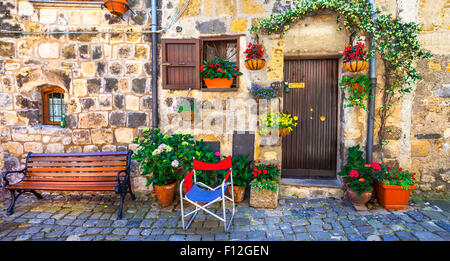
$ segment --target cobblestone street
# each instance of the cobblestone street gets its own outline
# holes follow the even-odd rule
[[[248,206],[248,201],[238,204],[235,218],[230,233],[225,233],[222,223],[201,212],[186,232],[181,227],[179,204],[161,209],[154,200],[127,200],[124,210],[124,217],[121,221],[116,218],[119,202],[118,196],[112,195],[76,195],[64,196],[47,194],[42,201],[28,195],[22,195],[17,202],[14,215],[6,216],[5,211],[8,205],[8,197],[2,196],[0,219],[0,241],[46,240],[63,241],[67,240],[96,241],[124,240],[129,241],[167,240],[172,241],[209,241],[246,240],[250,241],[261,240],[309,240],[326,241],[331,240],[368,241],[446,241],[450,240],[450,200],[418,200],[411,199],[408,209],[400,211],[388,211],[377,205],[367,212],[356,212],[348,201],[325,198],[281,198],[277,209],[256,209]]]

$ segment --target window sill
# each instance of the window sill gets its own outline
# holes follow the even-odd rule
[[[55,8],[62,7],[70,8],[74,8],[81,9],[79,8],[95,9],[99,9],[104,2],[102,1],[71,1],[51,0],[29,0],[30,3],[35,7]]]
[[[200,90],[203,92],[237,92],[238,90],[238,88],[201,88]]]

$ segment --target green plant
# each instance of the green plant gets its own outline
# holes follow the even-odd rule
[[[399,185],[403,189],[407,190],[416,183],[415,176],[416,174],[400,168],[397,170],[391,170],[377,163],[372,163],[364,165],[364,166],[371,169],[373,178],[385,185]]]
[[[133,157],[139,164],[142,170],[141,176],[147,177],[146,187],[152,184],[159,186],[167,185],[183,178],[183,173],[192,170],[193,158],[206,162],[217,162],[217,157],[210,151],[208,146],[201,140],[194,140],[192,135],[188,134],[180,134],[176,133],[172,135],[163,134],[156,128],[151,130],[144,128],[142,137],[135,137],[134,143],[138,144],[137,150]]]
[[[244,157],[245,156],[238,155],[240,156],[232,156],[233,176],[233,185],[237,186],[246,187],[250,180],[252,176],[252,168],[253,161],[249,160],[249,156],[248,155]]]
[[[361,196],[363,191],[371,191],[373,188],[373,179],[371,175],[371,170],[365,167],[364,168],[365,160],[363,157],[363,153],[360,149],[359,145],[348,148],[348,153],[346,165],[343,167],[342,171],[337,174],[342,176],[345,182],[351,190],[357,192],[357,197]]]
[[[231,79],[238,76],[242,75],[242,74],[236,64],[236,63],[228,61],[220,57],[210,61],[203,61],[203,63],[200,67],[201,72],[200,73],[203,78],[213,79],[218,78],[224,78]]]
[[[354,107],[358,106],[362,108],[367,111],[368,111],[367,107],[366,107],[364,102],[369,98],[371,89],[371,80],[365,75],[361,75],[356,77],[344,77],[340,79],[339,85],[341,90],[345,90],[349,93],[349,97],[344,99],[350,103],[344,104],[344,108],[350,107]],[[360,93],[356,85],[360,85],[362,89]]]
[[[279,182],[280,170],[277,165],[270,164],[266,165],[265,164],[261,164],[255,166],[253,170],[253,179],[250,184],[252,188],[258,191],[264,191],[268,190],[277,191]]]
[[[179,99],[174,107],[173,107],[176,112],[180,113],[185,111],[196,112],[200,111],[201,107],[201,102],[197,100],[194,98],[182,98],[184,99]]]
[[[259,125],[260,129],[258,132],[259,135],[263,135],[268,134],[278,129],[282,129],[285,128],[292,132],[293,128],[293,127],[297,126],[297,122],[298,118],[297,116],[292,117],[290,114],[280,113],[278,112],[274,113],[270,113],[268,112],[260,116],[259,121]]]

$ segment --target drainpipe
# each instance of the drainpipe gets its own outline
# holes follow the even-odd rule
[[[158,35],[155,33],[153,33],[152,36],[152,84],[152,128],[158,128],[158,88],[157,84],[158,74],[158,61],[157,57],[158,53]],[[157,30],[157,9],[156,0],[151,0],[151,31],[156,32]]]
[[[376,87],[377,83],[376,72],[376,53],[375,52],[370,59],[369,74],[370,74],[371,86],[372,86],[368,102],[369,113],[368,117],[367,132],[366,158],[366,163],[371,163],[373,160],[373,151],[374,129],[374,121],[375,103]],[[376,6],[373,0],[368,0],[368,1],[372,8],[373,13],[372,14],[372,19],[376,19]],[[371,35],[370,40],[371,47],[375,41]]]

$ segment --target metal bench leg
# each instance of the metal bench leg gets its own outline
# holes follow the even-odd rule
[[[43,199],[43,196],[39,193],[34,190],[31,190],[31,194],[32,192],[36,198],[39,199]]]
[[[131,196],[132,199],[135,200],[136,200],[136,196],[133,194],[131,186],[131,183],[128,179],[128,184],[129,192]]]
[[[16,194],[15,190],[9,190],[10,194],[10,204],[7,210],[7,215],[12,215],[14,212],[14,207],[17,199],[20,195],[21,193]]]
[[[122,212],[123,208],[124,200],[126,196],[126,192],[124,193],[120,193],[121,198],[120,207],[118,213],[118,219],[122,219]]]

